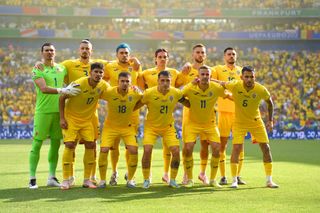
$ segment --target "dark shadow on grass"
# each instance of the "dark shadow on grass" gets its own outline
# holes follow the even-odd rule
[[[196,195],[217,194],[219,197],[219,193],[228,192],[228,193],[232,191],[235,193],[238,191],[247,190],[254,190],[266,187],[247,187],[235,189],[232,189],[228,187],[224,187],[220,189],[215,189],[215,188],[198,184],[191,188],[179,187],[181,188],[171,188],[163,184],[157,183],[152,185],[149,189],[143,189],[140,184],[137,188],[131,189],[127,188],[125,185],[109,186],[105,189],[86,189],[78,186],[64,191],[57,188],[40,187],[38,190],[31,190],[27,188],[4,189],[0,190],[0,200],[5,203],[18,202],[24,202],[42,200],[46,202],[62,202],[83,199],[98,198],[103,199],[98,202],[110,202],[112,203],[136,200],[159,199],[179,196]]]

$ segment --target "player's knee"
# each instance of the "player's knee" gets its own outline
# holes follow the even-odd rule
[[[178,146],[173,147],[169,148],[171,149],[171,153],[174,158],[175,156],[175,158],[180,156],[180,151]]]
[[[138,147],[132,146],[127,146],[127,151],[128,149],[129,154],[134,155],[138,154]]]
[[[64,143],[66,148],[73,149],[75,149],[76,145],[76,143],[72,142],[66,142]]]
[[[108,147],[101,147],[100,150],[100,152],[104,153],[108,153],[108,152],[110,148]]]
[[[192,154],[193,150],[193,143],[187,143],[184,148],[185,148],[184,151],[185,149],[185,154],[188,156]]]
[[[212,148],[212,155],[215,157],[220,157],[220,144],[218,143],[213,143]]]
[[[94,149],[96,147],[95,144],[96,143],[90,142],[85,142],[85,144],[84,144],[86,149]]]

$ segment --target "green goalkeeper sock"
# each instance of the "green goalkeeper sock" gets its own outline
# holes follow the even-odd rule
[[[59,139],[51,139],[51,141],[48,155],[49,171],[49,176],[51,177],[55,177],[56,170],[58,162],[59,155],[60,141]]]
[[[32,148],[29,157],[29,171],[30,177],[31,177],[35,178],[37,166],[39,161],[40,155],[40,151],[42,144],[43,141],[41,140],[34,139],[32,143]]]

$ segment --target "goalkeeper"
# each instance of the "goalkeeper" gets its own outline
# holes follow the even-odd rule
[[[59,94],[75,95],[79,93],[80,89],[76,88],[76,84],[72,83],[65,88],[61,88],[63,85],[63,80],[67,73],[65,67],[54,62],[55,54],[55,47],[50,43],[44,43],[41,48],[41,54],[44,66],[43,71],[35,68],[32,70],[33,76],[32,78],[35,84],[37,97],[36,98],[36,104],[34,120],[34,124],[32,148],[29,157],[29,169],[30,177],[29,188],[34,189],[38,188],[36,181],[36,171],[40,155],[40,151],[43,141],[49,136],[51,141],[48,155],[49,169],[49,177],[47,182],[47,186],[54,186],[58,187],[61,185],[55,175],[58,159],[58,155],[60,144],[60,140],[62,139],[62,135],[59,118]]]

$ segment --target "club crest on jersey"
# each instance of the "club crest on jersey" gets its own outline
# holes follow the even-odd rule
[[[211,97],[213,96],[213,92],[209,92],[208,96],[209,94],[209,97]]]
[[[101,93],[101,89],[99,87],[97,90],[98,95],[99,94]]]
[[[133,99],[133,97],[131,96],[130,97],[129,95],[128,100],[130,103]]]
[[[236,71],[237,75],[240,75],[241,71],[240,73],[240,70],[238,70]]]
[[[255,94],[254,92],[252,95],[252,99],[253,97],[255,99],[257,96],[256,92]]]
[[[129,67],[128,68],[128,72],[132,72],[133,68],[131,66]]]
[[[64,70],[60,67],[56,67],[57,72],[62,72]]]
[[[173,100],[173,96],[170,96],[169,99],[172,103]]]

